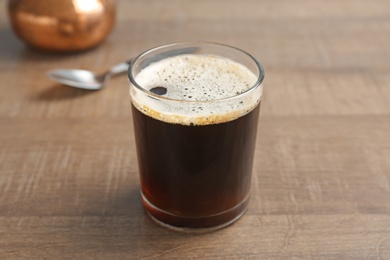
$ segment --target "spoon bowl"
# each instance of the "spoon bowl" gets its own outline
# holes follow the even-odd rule
[[[65,85],[83,89],[92,90],[98,90],[104,87],[110,78],[115,75],[127,72],[131,60],[118,64],[114,66],[109,70],[105,72],[98,74],[87,70],[73,69],[61,69],[51,70],[47,72],[47,76],[54,81],[61,83]]]
[[[58,69],[56,70],[52,70],[47,72],[47,76],[51,79],[66,85],[84,89],[93,90],[97,90],[103,88],[111,76],[109,73],[102,74],[98,75],[90,71],[85,70],[69,69]]]

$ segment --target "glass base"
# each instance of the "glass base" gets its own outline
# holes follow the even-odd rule
[[[239,219],[245,212],[250,198],[249,194],[243,201],[234,207],[221,213],[205,217],[185,217],[172,214],[158,208],[148,201],[141,191],[142,201],[145,209],[148,214],[152,219],[154,221],[161,226],[176,231],[188,233],[205,233],[217,230],[225,227],[233,223]]]

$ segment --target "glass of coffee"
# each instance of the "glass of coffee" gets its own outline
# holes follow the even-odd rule
[[[142,200],[146,212],[159,224],[172,229],[193,232],[214,230],[230,224],[241,217],[245,211],[249,200],[252,169],[264,75],[263,67],[254,57],[242,50],[222,44],[190,42],[166,45],[149,50],[141,54],[132,61],[129,68],[130,91]]]

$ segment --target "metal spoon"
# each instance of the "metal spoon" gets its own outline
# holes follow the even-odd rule
[[[47,72],[47,76],[51,79],[59,83],[70,86],[83,89],[94,90],[98,90],[104,87],[107,82],[112,76],[126,72],[127,72],[131,60],[117,64],[112,67],[107,71],[97,74],[93,72],[87,70],[71,69],[61,69],[51,70]]]
[[[108,80],[113,76],[127,71],[130,64],[132,60],[130,60],[121,63],[114,66],[106,72],[100,74],[96,74],[90,71],[85,70],[71,69],[59,69],[48,71],[47,74],[49,78],[57,82],[70,86],[83,89],[92,90],[98,90],[104,87]],[[199,47],[184,47],[186,48],[176,49],[170,50],[156,55],[148,59],[143,61],[141,67],[145,67],[149,64],[164,58],[166,57],[179,55],[187,53],[196,53],[199,49]]]

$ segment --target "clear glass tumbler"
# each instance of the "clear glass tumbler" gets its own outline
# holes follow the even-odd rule
[[[129,69],[130,91],[142,200],[147,213],[159,224],[172,229],[193,232],[199,232],[213,230],[229,225],[242,216],[246,209],[250,195],[251,178],[264,75],[263,67],[256,59],[246,52],[237,48],[221,44],[201,42],[188,42],[171,44],[155,48],[142,53],[131,62]]]

